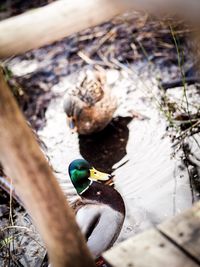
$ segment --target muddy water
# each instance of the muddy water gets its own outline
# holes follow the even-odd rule
[[[188,173],[181,160],[181,152],[172,157],[173,151],[172,144],[166,132],[166,120],[158,106],[161,95],[156,80],[151,77],[160,77],[164,72],[167,76],[170,69],[161,71],[157,68],[144,64],[140,66],[131,67],[131,72],[125,69],[121,72],[117,71],[107,71],[108,82],[112,88],[113,92],[118,98],[119,107],[112,122],[103,132],[90,136],[78,136],[77,133],[72,133],[66,124],[66,119],[62,105],[63,96],[76,79],[77,75],[69,76],[64,79],[57,85],[53,89],[54,92],[59,93],[59,97],[51,102],[46,113],[47,125],[38,133],[47,146],[47,153],[50,161],[54,169],[59,182],[70,201],[76,199],[75,191],[70,182],[68,174],[68,164],[75,158],[83,157],[89,161],[95,167],[103,171],[112,172],[115,176],[114,180],[115,186],[122,196],[125,202],[127,211],[125,223],[118,241],[123,240],[151,226],[159,223],[190,207],[194,198],[194,192],[192,192]]]

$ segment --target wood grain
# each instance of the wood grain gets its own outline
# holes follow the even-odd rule
[[[158,229],[171,239],[180,246],[188,253],[194,257],[200,262],[200,202],[197,202],[193,207],[193,208],[175,217],[171,220],[164,223],[158,226]]]
[[[0,149],[0,161],[4,168],[7,175],[12,178],[14,188],[32,217],[37,228],[46,245],[52,266],[57,267],[61,267],[65,266],[72,267],[89,267],[95,266],[80,231],[75,221],[74,215],[72,211],[69,207],[65,198],[46,160],[33,136],[33,134],[27,125],[4,79],[2,69],[0,69]]]
[[[170,242],[165,238],[156,230],[152,229],[145,232],[135,237],[131,238],[112,249],[104,253],[103,256],[108,263],[113,267],[163,267],[167,266],[180,267],[195,267],[199,266],[199,265],[186,256],[186,255]]]
[[[22,53],[26,51],[46,45],[86,28],[94,26],[110,19],[127,9],[127,5],[120,1],[116,0],[86,0],[88,1],[80,0],[60,0],[45,6],[5,20],[0,23],[0,57],[7,57]]]

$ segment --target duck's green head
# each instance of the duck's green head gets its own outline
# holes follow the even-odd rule
[[[96,180],[94,181],[100,180],[104,181],[109,180],[112,176],[108,174],[98,171],[91,166],[86,160],[82,159],[77,159],[73,161],[72,161],[69,166],[69,175],[74,186],[78,194],[84,193],[83,192],[87,189],[88,189],[92,182],[92,180]]]

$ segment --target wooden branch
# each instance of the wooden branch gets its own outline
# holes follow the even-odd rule
[[[46,45],[89,27],[91,27],[111,19],[115,16],[131,8],[152,13],[155,15],[160,16],[169,12],[176,12],[181,16],[191,21],[200,22],[199,16],[200,8],[200,3],[195,0],[170,0],[166,1],[160,0],[98,0],[59,0],[48,5],[5,20],[0,22],[0,58],[12,56],[18,54]]]
[[[47,162],[17,106],[4,79],[2,69],[0,69],[0,149],[0,160],[4,167],[6,172],[13,180],[13,184],[22,201],[25,205],[41,235],[46,245],[52,266],[57,267],[86,267],[95,266],[86,246],[80,231],[75,222],[75,218],[72,211],[67,204],[66,200]]]
[[[168,82],[162,82],[160,86],[161,89],[165,90],[165,91],[169,89],[173,89],[177,87],[183,87],[185,82],[187,85],[191,85],[196,83],[200,83],[200,78],[198,77],[186,77],[184,78],[184,82],[183,84],[183,80],[182,78],[173,80]]]
[[[43,46],[76,32],[103,22],[126,10],[127,6],[117,0],[73,0],[60,0],[48,5],[8,19],[0,22],[0,57],[7,57],[28,51],[29,50]]]

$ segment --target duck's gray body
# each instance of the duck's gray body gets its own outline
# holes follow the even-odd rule
[[[101,253],[111,247],[116,240],[121,230],[124,221],[125,213],[125,208],[123,200],[119,193],[114,189],[109,186],[104,185],[100,183],[93,182],[91,186],[81,195],[83,202],[77,210],[76,215],[77,222],[79,226],[87,241],[87,244],[94,258],[100,257]]]

